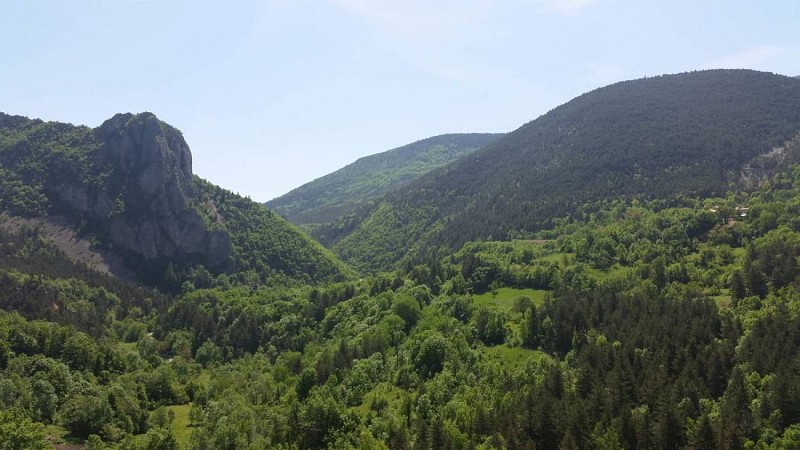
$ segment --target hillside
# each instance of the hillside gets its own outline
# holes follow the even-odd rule
[[[591,178],[573,194],[577,214],[513,239],[481,239],[450,250],[441,245],[393,272],[345,278],[341,263],[265,207],[191,175],[191,157],[180,133],[149,114],[117,116],[99,130],[2,116],[0,246],[0,448],[83,448],[95,450],[296,448],[309,449],[800,449],[800,163],[800,136],[739,157],[724,175],[726,191],[714,197],[681,195],[713,188],[714,178],[682,174],[678,168],[723,166],[714,147],[699,146],[707,160],[679,152],[669,172],[638,163],[635,179],[643,189],[632,194],[585,194],[599,185]],[[438,220],[433,198],[459,194],[433,190],[421,207],[402,196],[433,186],[427,176],[390,195],[360,224],[361,210],[348,216],[349,224],[383,234],[382,246],[442,242],[457,214]],[[789,113],[772,114],[779,101],[763,105],[752,99],[746,107],[770,120],[721,113],[730,147],[750,135],[772,140],[775,124],[792,125]],[[149,265],[167,264],[158,289],[121,280],[109,264],[118,256]],[[169,226],[227,243],[222,269],[211,261],[221,255],[170,234]],[[592,161],[603,171],[627,144],[621,140]],[[654,134],[680,150],[680,132]],[[744,80],[763,97],[771,91],[752,78]],[[585,110],[571,117],[598,120],[605,115]],[[551,156],[573,164],[580,151],[570,147],[572,154]],[[565,186],[550,184],[554,199],[563,198]],[[699,138],[690,123],[680,123],[694,143]],[[101,231],[116,219],[118,236]],[[112,213],[99,214],[110,195]],[[545,177],[552,162],[540,157]],[[137,240],[127,241],[124,230],[134,230]],[[435,176],[453,176],[449,167]]]
[[[0,439],[26,449],[52,449],[54,444],[85,444],[93,450],[286,448],[321,449],[591,448],[606,449],[792,449],[800,442],[800,290],[800,200],[800,171],[795,164],[752,192],[735,191],[719,198],[684,199],[681,206],[665,207],[661,201],[612,202],[588,220],[561,224],[542,233],[551,239],[475,242],[406,270],[327,285],[258,287],[222,277],[172,296],[127,284],[77,263],[42,238],[50,232],[38,226],[5,227],[0,215]]]
[[[343,215],[353,212],[370,201],[379,198],[388,192],[405,185],[422,175],[443,166],[476,150],[500,138],[502,134],[449,134],[429,138],[401,147],[381,153],[361,158],[355,162],[343,168],[295,189],[284,195],[266,203],[268,207],[296,224],[310,224],[331,222]]]
[[[588,214],[603,201],[616,198],[669,199],[677,195],[698,196],[719,194],[748,178],[754,158],[783,145],[800,131],[800,79],[746,70],[714,70],[656,77],[618,83],[584,94],[542,116],[484,148],[387,195],[377,206],[363,209],[318,232],[320,238],[346,260],[365,271],[395,268],[401,260],[443,245],[454,248],[469,240],[509,237],[509,233],[530,233],[552,225],[555,218]]]
[[[95,129],[0,114],[0,212],[32,218],[53,217],[75,229],[81,238],[94,242],[122,258],[142,281],[176,289],[182,276],[200,265],[214,273],[236,274],[254,270],[261,279],[288,277],[302,282],[342,279],[348,271],[333,255],[283,219],[260,205],[205,182],[193,175],[191,152],[180,131],[157,119],[152,113],[118,114]]]

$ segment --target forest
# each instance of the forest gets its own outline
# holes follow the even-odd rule
[[[245,448],[476,449],[528,448],[665,449],[780,449],[800,446],[800,266],[800,166],[776,174],[754,190],[738,190],[714,197],[676,196],[669,201],[619,198],[584,216],[555,218],[549,228],[513,239],[472,241],[453,251],[442,245],[394,271],[337,280],[300,283],[290,278],[213,273],[199,265],[175,273],[170,289],[131,284],[93,271],[67,258],[34,226],[14,231],[0,227],[0,448],[49,448],[60,442],[85,443],[87,449],[241,449]]]
[[[418,260],[416,253],[444,245],[452,252],[468,241],[479,239],[507,239],[520,231],[534,233],[554,226],[553,219],[604,209],[606,199],[668,200],[679,194],[694,197],[720,196],[765,169],[756,159],[794,139],[800,124],[800,79],[748,70],[711,70],[625,81],[591,91],[557,107],[485,147],[386,195],[373,205],[363,207],[313,232],[315,237],[360,271],[376,272],[401,268],[407,259]],[[398,240],[409,245],[396,246]]]
[[[414,180],[378,198],[357,197],[362,207],[312,230],[318,241],[263,205],[193,175],[190,152],[181,132],[148,113],[116,115],[95,129],[0,114],[0,449],[50,449],[57,445],[81,445],[90,450],[187,449],[800,449],[800,136],[800,85],[797,79],[748,71],[705,71],[620,83],[588,93],[428,174],[403,152],[384,156],[407,164]],[[57,217],[96,255],[110,253],[126,260],[134,276],[125,279],[97,270],[71,254],[50,226]],[[419,142],[405,150],[430,150],[431,165],[455,149]],[[398,175],[390,166],[378,184]],[[327,206],[348,197],[320,199]],[[475,143],[469,134],[455,147]],[[353,189],[375,185],[362,179]]]
[[[451,134],[432,137],[381,153],[364,157],[345,167],[306,184],[266,203],[267,207],[298,225],[304,225],[308,228],[331,222],[343,215],[348,214],[380,198],[385,194],[409,183],[432,170],[442,167],[498,139],[502,134],[473,134]]]

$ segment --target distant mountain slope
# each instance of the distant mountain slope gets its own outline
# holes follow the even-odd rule
[[[447,134],[426,139],[401,147],[381,153],[361,158],[350,165],[295,189],[290,192],[267,203],[268,207],[297,224],[309,224],[330,222],[345,214],[354,211],[364,204],[408,183],[422,175],[464,156],[500,138],[503,134]]]
[[[348,271],[330,252],[265,207],[200,180],[192,174],[192,155],[180,131],[157,119],[152,113],[118,114],[95,129],[0,114],[0,212],[31,217],[62,216],[85,237],[93,239],[118,255],[145,281],[158,284],[168,275],[174,280],[174,273],[200,264],[215,273],[254,271],[262,278],[286,276],[303,282],[342,279]]]
[[[677,194],[704,195],[726,192],[729,183],[739,181],[741,169],[760,154],[768,153],[800,132],[800,79],[746,70],[714,70],[656,77],[618,83],[584,94],[542,116],[488,146],[387,195],[380,204],[353,215],[321,232],[325,240],[339,255],[363,270],[395,268],[402,258],[444,245],[454,248],[469,240],[507,237],[511,231],[535,231],[550,225],[553,218],[585,213],[594,202],[621,197],[668,198]]]

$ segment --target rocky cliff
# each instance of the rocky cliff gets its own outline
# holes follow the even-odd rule
[[[197,210],[198,201],[192,173],[192,157],[188,146],[178,130],[158,120],[153,114],[144,113],[139,115],[118,114],[98,128],[96,132],[103,144],[95,156],[95,165],[104,173],[110,173],[109,182],[94,189],[95,206],[87,212],[97,219],[107,218],[111,242],[115,246],[148,259],[170,258],[198,260],[213,268],[221,268],[232,253],[229,235],[223,229],[210,230]]]
[[[224,270],[232,253],[231,239],[224,227],[209,223],[200,213],[204,203],[200,201],[193,177],[191,152],[180,131],[166,124],[150,113],[136,114],[118,114],[95,129],[45,122],[6,115],[0,125],[0,167],[19,180],[20,184],[41,192],[46,196],[48,213],[67,216],[79,227],[90,232],[119,253],[129,257],[133,263],[174,261],[192,264],[201,263],[214,270]],[[12,193],[19,195],[21,190],[17,189]]]
[[[75,231],[78,238],[93,242],[123,260],[141,282],[177,292],[184,282],[194,282],[196,273],[201,285],[208,284],[198,264],[214,274],[226,273],[231,279],[255,283],[326,282],[346,280],[355,274],[328,250],[266,207],[192,175],[192,155],[182,133],[149,113],[117,115],[96,128],[36,120],[0,113],[0,213],[39,222],[54,219]]]

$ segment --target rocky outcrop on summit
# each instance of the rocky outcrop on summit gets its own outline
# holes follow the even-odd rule
[[[128,114],[118,114],[101,125],[96,131],[103,144],[101,151],[96,154],[96,165],[114,170],[125,182],[135,184],[136,191],[145,199],[153,199],[158,200],[173,208],[182,206],[188,196],[194,196],[195,191],[192,179],[192,158],[190,150],[180,131],[160,121],[152,113],[143,113],[138,115]]]
[[[77,238],[89,240],[118,257],[132,270],[138,281],[177,292],[188,274],[202,273],[200,264],[214,275],[225,273],[231,277],[246,272],[249,279],[312,282],[343,281],[353,273],[318,243],[263,206],[201,179],[193,174],[191,152],[180,131],[159,120],[152,113],[118,114],[96,128],[32,119],[0,113],[0,213],[34,220],[58,218],[59,222],[74,230]]]
[[[47,161],[48,175],[40,181],[55,213],[70,217],[77,223],[83,222],[118,252],[144,261],[169,260],[204,264],[213,269],[223,269],[232,254],[231,240],[227,231],[206,225],[198,210],[199,200],[193,178],[191,152],[180,131],[166,124],[150,113],[137,114],[118,114],[95,129],[64,129],[82,131],[80,147],[86,150],[78,155],[61,156],[52,149],[58,145],[48,144],[41,158]],[[20,149],[31,145],[29,139]],[[34,126],[42,122],[30,121]]]
[[[90,191],[91,206],[86,209],[92,220],[107,221],[110,241],[117,248],[149,260],[165,258],[191,260],[205,263],[214,268],[223,266],[232,252],[229,236],[224,230],[209,230],[195,207],[197,201],[192,172],[192,161],[190,149],[179,131],[157,119],[152,113],[137,114],[118,114],[95,130],[102,144],[95,156],[94,166],[103,174],[108,174],[106,182]],[[76,209],[84,205],[77,201]]]

